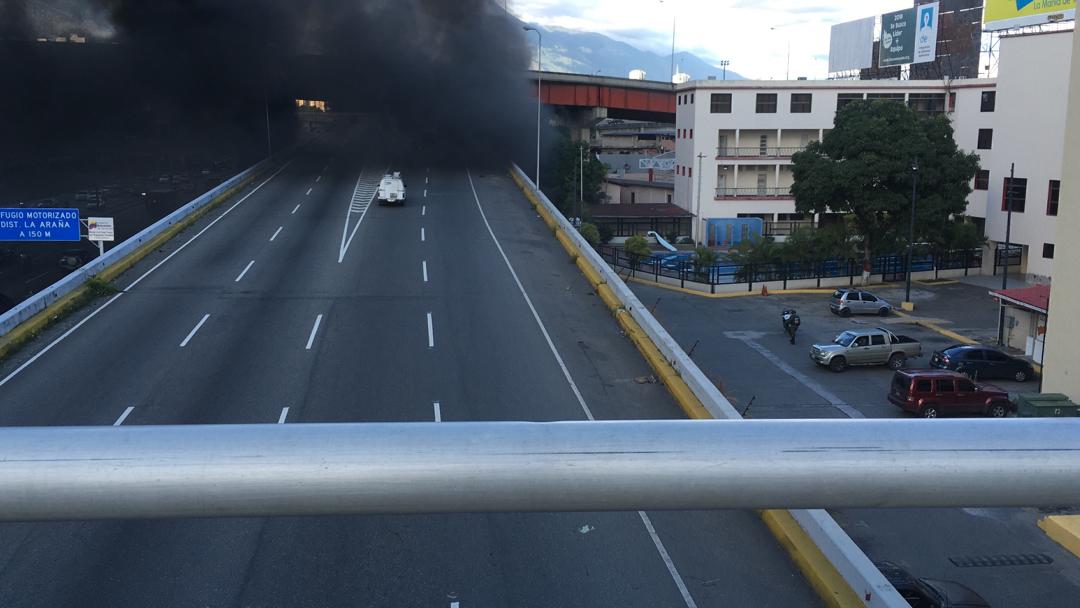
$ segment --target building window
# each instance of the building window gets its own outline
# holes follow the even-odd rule
[[[692,127],[689,131],[689,138],[692,139],[693,139],[693,131]]]
[[[956,93],[951,91],[948,95],[948,112],[952,112],[955,111],[956,103]]]
[[[993,129],[979,129],[978,136],[977,149],[988,150],[992,148]]]
[[[888,101],[895,101],[903,103],[905,99],[905,95],[902,93],[869,93],[865,96],[867,101],[879,100]]]
[[[1060,190],[1060,180],[1050,180],[1048,192],[1047,215],[1054,216],[1058,216],[1058,206]]]
[[[667,193],[666,196],[666,200],[667,204],[672,204],[672,195],[671,193]]]
[[[695,95],[696,94],[692,93],[690,95],[690,103],[692,104],[694,103]]]
[[[791,95],[790,110],[791,113],[810,113],[812,110],[812,94],[808,93],[794,93]]]
[[[981,93],[981,105],[980,112],[995,112],[996,96],[996,91],[986,91]]]
[[[1042,257],[1048,259],[1053,259],[1054,255],[1054,244],[1050,243],[1044,243],[1043,248]]]
[[[776,113],[777,109],[777,94],[770,94],[760,93],[756,95],[756,113]]]
[[[1026,205],[1026,194],[1027,178],[1011,178],[1005,177],[1002,198],[1002,211],[1007,211],[1011,191],[1012,211],[1016,213],[1024,213]]]
[[[977,171],[974,182],[974,190],[988,190],[990,174],[989,170],[983,170],[981,169]]]
[[[711,93],[710,108],[710,113],[731,113],[731,93]]]
[[[863,93],[839,93],[837,99],[837,110],[841,109],[844,106],[853,101],[859,101],[863,100]]]
[[[918,112],[932,114],[941,113],[945,111],[945,93],[911,93],[908,97],[908,106]]]
[[[630,194],[630,204],[635,204],[636,202],[636,192],[631,191]]]

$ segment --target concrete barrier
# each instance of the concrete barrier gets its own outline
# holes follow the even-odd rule
[[[615,317],[648,360],[656,355],[635,339],[634,332],[641,331],[678,378],[673,378],[651,362],[689,417],[700,417],[694,403],[698,402],[711,417],[721,419],[741,419],[740,414],[690,358],[682,348],[640,301],[636,295],[515,163],[511,168],[511,175],[521,187],[545,223],[555,231],[555,236],[580,266],[584,260],[596,274],[584,273],[606,303],[609,289],[620,306]],[[789,552],[810,583],[829,606],[864,606],[874,608],[903,608],[910,606],[889,583],[868,558],[824,509],[764,511],[762,516],[769,528]],[[692,394],[683,398],[683,382]]]
[[[262,161],[225,181],[129,238],[116,245],[103,255],[89,262],[65,277],[20,303],[0,317],[0,338],[7,336],[13,330],[80,288],[92,278],[122,264],[145,245],[166,232],[172,227],[208,206],[219,198],[242,186],[273,166],[270,161]]]

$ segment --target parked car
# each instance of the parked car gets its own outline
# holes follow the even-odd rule
[[[887,580],[912,607],[919,608],[990,608],[990,604],[976,592],[968,587],[953,581],[916,577],[891,561],[873,562]]]
[[[850,288],[842,288],[834,291],[830,305],[830,311],[845,318],[853,314],[876,314],[882,316],[888,316],[892,310],[892,306],[886,301],[873,295],[869,292]]]
[[[810,356],[817,364],[825,366],[835,372],[841,372],[850,366],[887,365],[892,369],[903,368],[909,358],[920,357],[922,353],[921,344],[910,337],[897,335],[883,327],[865,330],[851,330],[840,333],[830,344],[815,344],[810,347]]]
[[[977,380],[999,378],[1023,382],[1035,377],[1035,371],[1031,363],[1023,359],[1011,356],[997,349],[979,345],[957,344],[933,353],[930,360],[931,367],[956,371],[967,375]]]
[[[894,374],[888,396],[890,402],[908,412],[927,418],[935,418],[947,415],[961,414],[980,414],[992,417],[1003,417],[1016,409],[1005,390],[986,384],[977,384],[963,374],[945,370],[925,369],[921,370],[899,370]]]

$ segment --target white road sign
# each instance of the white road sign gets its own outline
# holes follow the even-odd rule
[[[114,225],[114,218],[110,217],[92,217],[87,218],[88,236],[88,240],[92,241],[107,242],[111,242],[115,240]]]

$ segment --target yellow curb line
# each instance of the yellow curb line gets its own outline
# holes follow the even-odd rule
[[[934,323],[917,319],[906,313],[894,309],[894,313],[898,316],[910,319],[914,324],[931,330],[964,344],[975,345],[980,342],[944,328]]]
[[[1038,521],[1037,525],[1053,540],[1061,545],[1067,550],[1080,558],[1080,515],[1057,515],[1044,517]]]
[[[158,236],[149,241],[115,264],[103,270],[94,277],[107,281],[113,280],[177,234],[190,226],[202,216],[265,173],[265,169],[250,176],[231,188],[220,194],[209,203],[182,220],[171,226]],[[84,284],[54,302],[10,331],[0,339],[0,360],[2,360],[24,343],[59,319],[56,315],[79,298],[84,297],[89,288]]]
[[[554,230],[556,238],[572,258],[585,277],[614,316],[618,323],[667,388],[686,415],[692,419],[713,419],[711,415],[675,369],[670,364],[629,312],[624,308],[613,291],[596,270],[590,267],[572,240],[565,235],[547,210],[541,206],[526,185],[514,172],[510,170],[510,175],[545,223]],[[759,515],[814,590],[829,608],[861,608],[865,605],[804,530],[787,510],[758,510]],[[664,288],[712,297],[728,297],[759,294],[705,294],[662,284]],[[823,290],[790,290],[770,293],[833,293],[833,289]],[[648,284],[654,284],[634,277],[629,279]]]

